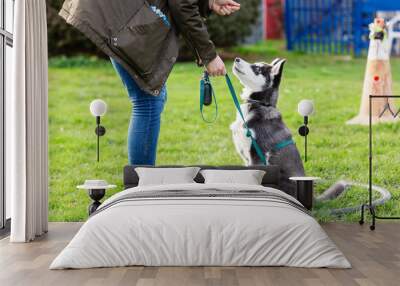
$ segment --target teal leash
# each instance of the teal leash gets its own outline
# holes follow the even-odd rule
[[[213,89],[207,72],[204,72],[203,78],[200,83],[200,109],[201,115],[204,121],[208,123],[213,123],[217,119],[218,113],[218,109],[216,97],[215,93]],[[240,106],[240,103],[228,74],[225,75],[226,82],[230,92],[234,105],[243,121],[243,125],[246,129],[246,136],[251,139],[251,143],[255,150],[258,156],[264,165],[268,165],[266,157],[261,148],[254,137],[250,129],[247,124]],[[208,85],[209,91],[215,104],[215,115],[212,121],[206,120],[203,113],[203,109],[205,101],[205,93],[206,85]],[[278,151],[290,145],[295,144],[292,139],[288,139],[280,142],[273,146],[272,150]]]
[[[204,72],[203,77],[200,82],[200,109],[201,115],[204,121],[208,123],[212,123],[216,121],[218,114],[218,108],[215,93],[213,89],[207,72]],[[256,151],[257,154],[264,165],[268,165],[265,155],[252,134],[246,122],[243,114],[240,107],[240,104],[233,86],[228,74],[226,74],[225,78],[233,100],[236,108],[238,111],[244,123],[243,125],[246,129],[246,136],[250,138],[252,145]],[[215,114],[213,120],[210,121],[205,119],[203,112],[206,85],[209,86],[212,97],[215,104]]]
[[[231,81],[228,74],[226,74],[225,77],[226,81],[235,106],[243,121],[243,125],[246,129],[246,136],[250,138],[251,140],[252,145],[254,148],[258,156],[264,165],[268,165],[265,155],[252,134],[250,129],[247,124],[240,106],[240,103],[237,97],[235,90]]]

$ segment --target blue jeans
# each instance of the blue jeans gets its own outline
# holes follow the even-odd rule
[[[138,85],[127,71],[118,63],[115,60],[111,59],[112,64],[120,77],[127,91],[129,98],[132,103],[132,110],[128,133],[128,160],[131,165],[155,165],[158,139],[159,137],[161,116],[167,97],[166,87],[164,86],[158,96],[154,96],[140,89]]]

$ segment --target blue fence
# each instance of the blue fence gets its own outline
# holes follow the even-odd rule
[[[295,50],[307,52],[338,54],[353,54],[358,56],[368,49],[368,24],[372,22],[377,11],[400,11],[400,0],[285,0],[285,28],[288,50]]]

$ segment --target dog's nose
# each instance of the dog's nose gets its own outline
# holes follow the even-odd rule
[[[235,62],[239,63],[241,60],[240,58],[235,58]]]

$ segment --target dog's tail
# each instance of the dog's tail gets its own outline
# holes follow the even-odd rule
[[[354,182],[344,181],[339,181],[333,185],[323,192],[322,194],[315,198],[315,202],[321,202],[335,199],[337,198],[346,192],[353,186],[364,188],[368,190],[369,188],[368,184],[363,184]],[[391,194],[388,190],[378,186],[373,185],[372,190],[379,193],[380,197],[374,200],[372,203],[373,206],[377,206],[382,205],[387,202],[391,198]],[[361,210],[361,205],[357,206],[353,206],[344,208],[335,209],[331,209],[330,212],[331,215],[341,215]]]

